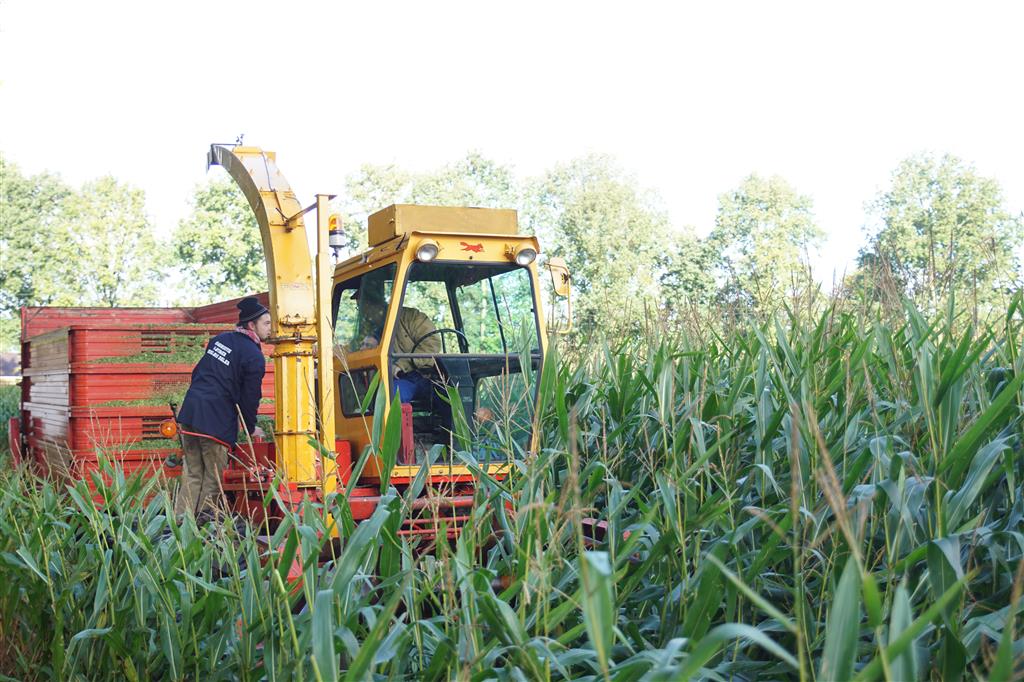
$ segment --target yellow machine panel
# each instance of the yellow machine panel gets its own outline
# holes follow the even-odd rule
[[[512,209],[498,209],[394,204],[371,215],[368,219],[368,240],[371,247],[380,244],[400,235],[415,231],[475,234],[491,234],[514,235],[518,234],[517,212]]]

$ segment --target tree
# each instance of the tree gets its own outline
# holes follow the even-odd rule
[[[357,173],[346,180],[344,198],[340,203],[343,218],[342,228],[345,239],[344,247],[351,253],[362,251],[367,247],[367,231],[366,220],[369,215],[393,203],[409,202],[409,186],[413,180],[412,174],[392,164],[382,166],[369,164],[364,164]]]
[[[707,240],[699,238],[691,227],[676,232],[664,259],[664,271],[660,278],[669,311],[676,312],[681,305],[703,305],[711,303],[717,292],[713,269],[717,260],[715,251]]]
[[[14,314],[22,305],[38,305],[48,303],[60,289],[55,275],[58,263],[67,262],[62,247],[67,237],[67,232],[61,218],[64,202],[71,190],[57,176],[46,173],[28,177],[21,174],[17,166],[0,155],[0,262],[0,312]]]
[[[953,156],[936,157],[922,153],[900,162],[893,175],[891,187],[879,195],[869,206],[873,221],[865,228],[869,244],[860,254],[859,262],[862,277],[877,284],[880,277],[889,276],[899,290],[923,306],[935,308],[951,294],[972,298],[982,304],[993,304],[1021,285],[1021,262],[1016,250],[1024,240],[1024,223],[1005,209],[1001,189],[995,180],[979,176],[972,166]]]
[[[203,299],[221,300],[267,289],[265,256],[259,227],[252,209],[231,178],[212,179],[205,185],[196,186],[191,200],[192,212],[190,216],[182,220],[173,235],[176,264],[185,271],[195,295]]]
[[[117,182],[113,177],[106,176],[85,184],[80,192],[70,195],[65,201],[64,219],[68,229],[68,244],[62,247],[62,253],[70,257],[70,266],[62,268],[65,275],[61,292],[53,297],[52,302],[59,305],[99,305],[110,306],[153,305],[157,303],[160,284],[164,277],[162,254],[147,219],[144,191]]]
[[[431,171],[415,173],[390,165],[382,166],[364,165],[357,174],[347,180],[342,212],[347,217],[343,224],[348,240],[348,247],[353,251],[365,249],[367,244],[366,219],[371,214],[394,203],[412,203],[428,205],[506,208],[517,206],[518,193],[516,181],[511,169],[486,158],[475,152],[470,152],[462,159]],[[423,311],[448,309],[448,302],[442,290],[421,288],[414,290],[410,287],[405,304]]]
[[[22,175],[18,167],[0,154],[0,350],[12,350],[17,348],[19,332],[18,311],[24,305],[47,305],[61,290],[66,260],[64,249],[67,242],[67,231],[61,219],[63,204],[71,190],[57,176],[47,173],[30,176]]]
[[[581,331],[602,330],[612,335],[637,330],[647,310],[660,311],[664,305],[660,281],[666,269],[668,255],[676,243],[664,212],[657,207],[653,197],[645,193],[606,156],[588,156],[556,167],[532,183],[527,194],[527,226],[541,235],[547,251],[552,255],[564,257],[571,266],[576,298],[575,317]]]
[[[476,152],[470,152],[463,159],[431,171],[414,173],[393,165],[364,165],[357,174],[347,179],[345,199],[341,204],[341,210],[345,218],[343,225],[348,247],[352,252],[366,248],[366,219],[371,214],[394,203],[411,203],[450,206],[471,206],[501,208],[515,207],[518,203],[519,194],[516,181],[511,169],[486,158]]]
[[[0,186],[2,193],[0,216],[0,335],[4,349],[16,345],[18,332],[17,309],[26,305],[144,305],[156,303],[159,284],[163,277],[160,253],[146,216],[144,193],[107,177],[88,183],[78,192],[73,192],[55,175],[44,173],[29,177],[22,175],[17,166],[0,157]]]
[[[770,315],[786,299],[810,283],[809,253],[817,249],[825,233],[814,223],[811,198],[797,193],[782,177],[764,178],[752,173],[736,190],[720,196],[714,228],[708,238],[708,244],[715,256],[715,275],[721,288],[720,295],[723,303]]]
[[[515,206],[519,202],[517,184],[511,169],[485,158],[477,152],[469,152],[465,158],[430,173],[414,176],[409,188],[409,196],[412,203],[500,208]]]

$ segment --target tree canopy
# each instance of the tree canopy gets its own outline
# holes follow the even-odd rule
[[[46,304],[52,301],[62,290],[61,264],[67,262],[66,245],[68,234],[66,223],[63,219],[64,203],[72,191],[58,176],[47,173],[30,176],[23,175],[18,167],[0,155],[0,264],[0,315],[14,315],[21,306]]]
[[[136,306],[155,305],[159,303],[160,285],[165,276],[164,261],[160,247],[146,215],[144,191],[118,182],[113,177],[107,176],[85,184],[80,191],[72,194],[66,199],[64,217],[69,233],[69,244],[74,254],[73,266],[65,269],[64,288],[53,300],[54,304],[69,305]]]
[[[714,255],[714,272],[720,288],[719,297],[723,303],[752,309],[761,313],[770,313],[810,280],[810,257],[824,239],[824,232],[815,224],[810,197],[800,194],[783,178],[776,176],[765,178],[753,173],[745,179],[738,188],[719,197],[719,205],[714,228],[707,239]]]
[[[940,156],[922,154],[903,160],[895,170],[890,187],[879,194],[869,206],[872,221],[866,229],[869,244],[860,252],[859,263],[873,289],[877,287],[880,279],[887,278],[903,293],[921,305],[934,308],[952,294],[969,297],[984,305],[1007,299],[1010,293],[1021,286],[1021,262],[1015,250],[1024,242],[1024,222],[1005,208],[1001,189],[996,181],[979,175],[972,166],[951,155]]]
[[[564,257],[571,264],[577,297],[576,322],[583,329],[603,328],[611,332],[627,330],[660,307],[660,284],[675,242],[665,213],[650,193],[645,192],[607,156],[588,156],[558,166],[529,184],[525,206],[527,226],[540,235],[548,254]]]
[[[366,247],[366,216],[393,203],[519,208],[521,229],[540,235],[545,256],[564,256],[574,275],[576,327],[583,332],[600,330],[612,335],[627,334],[650,322],[675,322],[693,305],[717,318],[765,317],[809,291],[808,301],[822,300],[809,266],[825,235],[815,220],[812,200],[779,176],[748,175],[737,187],[721,195],[713,225],[678,229],[672,227],[659,199],[606,156],[591,155],[560,164],[533,178],[518,177],[512,168],[473,152],[454,162],[421,172],[394,165],[366,165],[348,179],[338,201],[350,253]],[[27,176],[0,155],[3,210],[0,214],[0,334],[7,349],[12,345],[20,305],[147,305],[171,302],[160,284],[176,272],[182,283],[176,301],[222,300],[267,288],[261,235],[249,205],[231,180],[221,176],[195,188],[190,213],[175,229],[170,249],[162,248],[148,219],[143,192],[105,176],[74,190],[50,172]],[[1023,274],[1018,249],[1024,241],[1024,222],[1007,210],[999,184],[956,157],[921,154],[904,160],[894,171],[890,186],[873,200],[858,272],[847,281],[871,299],[886,291],[935,307],[954,294],[992,307],[1021,287]]]
[[[363,165],[356,174],[346,179],[344,197],[340,203],[348,248],[353,252],[366,247],[366,218],[376,211],[396,203],[409,203],[454,206],[501,207],[506,208],[518,205],[519,191],[512,169],[485,158],[477,152],[470,152],[463,158],[435,169],[422,172],[412,172],[393,165]]]
[[[58,176],[46,173],[26,177],[15,164],[0,157],[0,186],[2,190],[2,209],[0,213],[0,342],[6,351],[16,347],[18,334],[17,311],[23,306],[45,305],[104,306],[129,305],[156,305],[159,301],[159,286],[165,275],[166,264],[146,213],[144,192],[106,177],[86,183],[77,191],[65,185]]]
[[[230,178],[222,176],[196,187],[191,200],[192,212],[181,221],[172,236],[176,266],[189,275],[185,278],[192,297],[198,300],[220,300],[266,290],[267,286],[265,259],[258,223],[245,197]]]

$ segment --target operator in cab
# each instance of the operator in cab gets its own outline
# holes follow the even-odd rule
[[[264,433],[256,424],[257,411],[261,398],[261,384],[267,367],[260,343],[269,339],[271,328],[271,313],[253,297],[247,297],[238,302],[239,316],[236,328],[213,337],[208,344],[205,353],[193,370],[191,383],[177,417],[182,433],[184,468],[175,508],[176,514],[189,513],[195,515],[223,507],[222,474],[227,463],[229,451],[238,438],[240,414],[246,432],[255,437],[263,437]]]
[[[434,333],[436,328],[427,315],[414,308],[403,306],[399,311],[396,322],[393,352],[401,354],[410,353],[439,354],[442,348],[440,336]],[[373,288],[356,289],[352,297],[359,302],[360,329],[364,331],[359,346],[359,350],[377,347],[382,337],[387,311],[387,303],[379,292]],[[392,384],[399,394],[401,402],[408,403],[427,394],[432,388],[432,382],[420,372],[435,367],[432,358],[401,358],[394,365],[394,380]]]

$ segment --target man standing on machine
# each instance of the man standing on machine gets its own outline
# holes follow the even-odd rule
[[[227,462],[229,451],[236,441],[239,430],[239,414],[247,433],[255,437],[263,437],[264,433],[256,424],[257,411],[261,398],[261,385],[267,361],[261,350],[261,342],[268,340],[271,329],[271,317],[267,309],[254,297],[247,297],[238,302],[239,318],[236,330],[222,333],[211,339],[203,356],[193,370],[191,383],[177,417],[181,429],[184,464],[181,484],[175,506],[175,512],[197,514],[223,507],[222,474]]]

